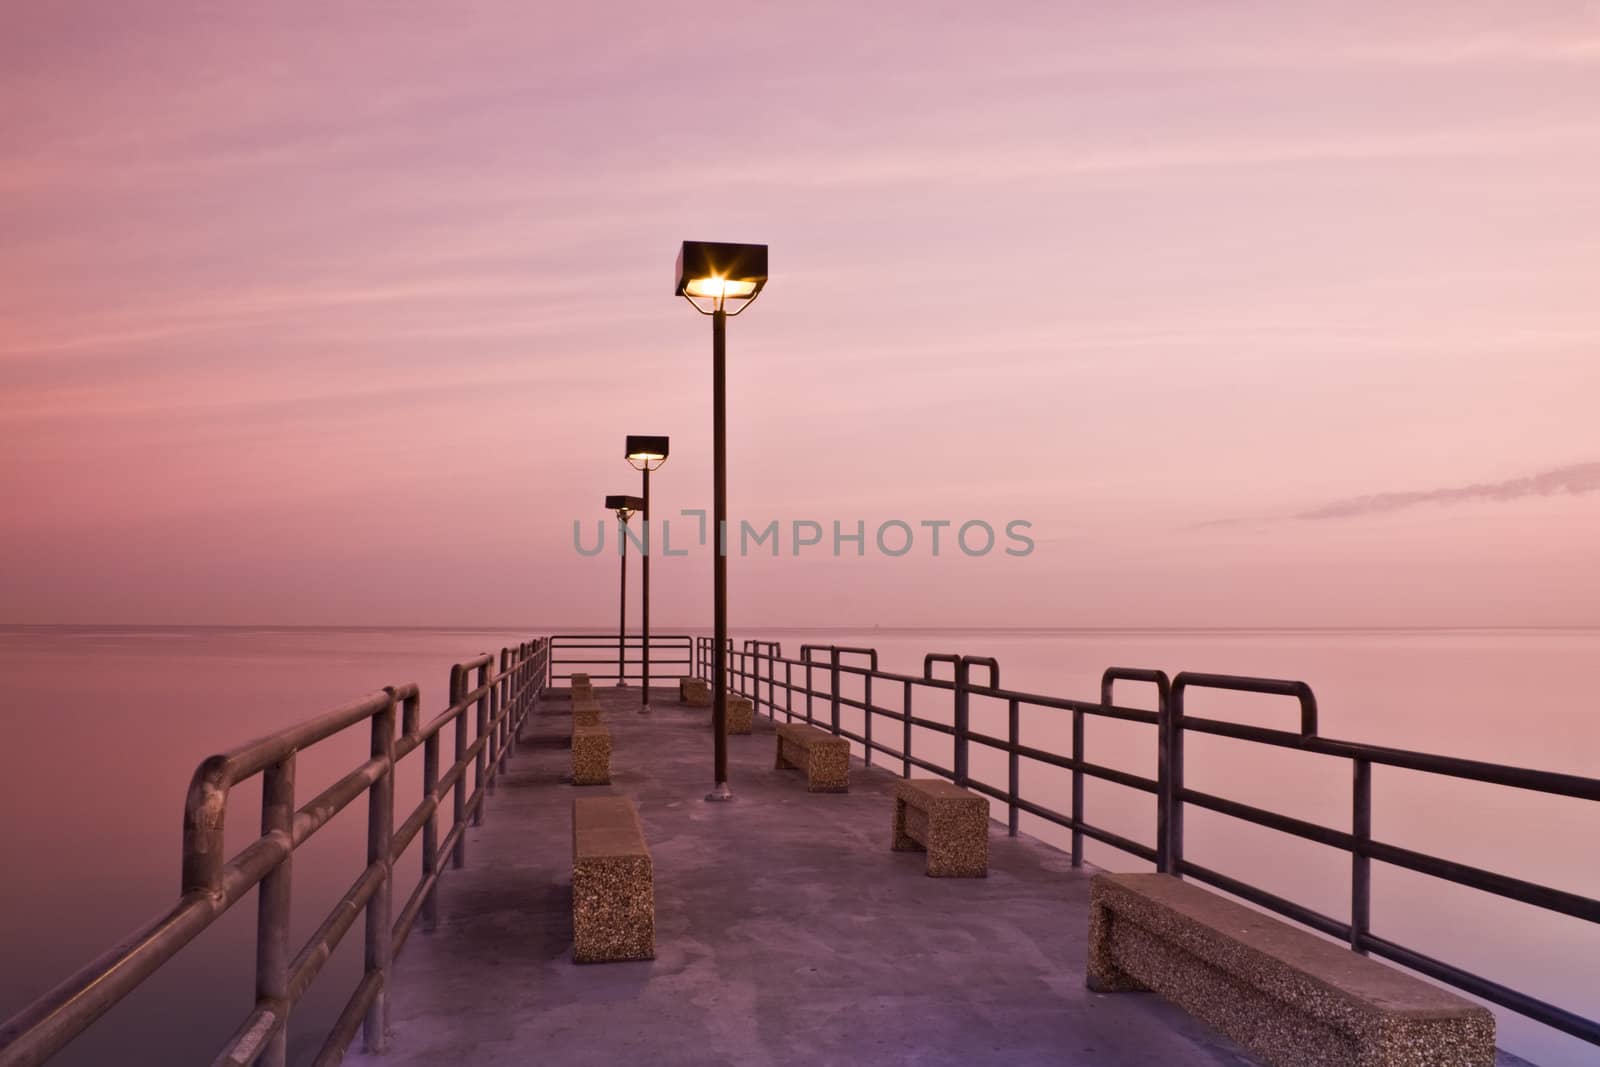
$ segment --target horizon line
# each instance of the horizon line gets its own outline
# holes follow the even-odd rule
[[[1047,625],[965,625],[923,626],[881,625],[753,625],[732,627],[740,631],[898,633],[1246,633],[1281,632],[1342,633],[1379,632],[1514,631],[1578,632],[1600,630],[1600,622],[1566,624],[1473,623],[1469,624],[1358,624],[1354,625],[1262,624],[1219,626],[1172,625],[1051,626]],[[293,631],[532,632],[537,636],[613,636],[617,630],[600,626],[549,627],[506,624],[274,623],[122,622],[96,622],[0,622],[0,630],[95,629],[143,630],[202,629],[210,630]],[[664,638],[711,629],[706,625],[662,624],[656,636]],[[638,630],[629,630],[624,636],[639,637]]]

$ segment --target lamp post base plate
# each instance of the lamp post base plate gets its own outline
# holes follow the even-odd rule
[[[650,705],[642,705],[638,711],[638,714],[647,715],[652,713],[652,709]]]
[[[733,795],[726,782],[718,783],[714,790],[705,796],[706,802],[729,802],[733,800]]]

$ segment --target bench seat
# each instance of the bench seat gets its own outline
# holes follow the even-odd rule
[[[583,699],[593,699],[593,688],[592,683],[588,675],[583,673],[574,673],[570,679],[570,696],[572,700],[577,701]]]
[[[655,954],[653,880],[653,864],[633,802],[624,796],[576,797],[573,802],[573,851],[572,896],[574,941],[573,959],[579,963],[653,959]]]
[[[811,726],[794,723],[777,725],[776,769],[795,768],[805,772],[808,792],[839,793],[848,792],[849,755],[849,741]]]
[[[753,732],[753,704],[750,698],[729,693],[726,698],[726,728],[729,735],[747,735]]]
[[[1232,1039],[1271,1067],[1490,1067],[1496,1063],[1494,1016],[1484,1007],[1278,919],[1171,876],[1158,874],[1097,874],[1091,882],[1087,985],[1097,992],[1153,990]]]
[[[709,684],[706,680],[689,676],[684,676],[679,678],[679,702],[689,706],[702,707],[710,707],[712,697]]]
[[[895,851],[926,850],[926,874],[932,877],[987,877],[989,807],[986,799],[941,779],[907,779],[896,782],[894,796],[893,847]]]
[[[591,699],[576,699],[573,706],[573,726],[597,726],[600,722],[601,708],[597,702]]]
[[[581,786],[610,784],[609,764],[611,749],[611,739],[608,729],[603,725],[574,725],[571,737],[571,767],[573,784]]]

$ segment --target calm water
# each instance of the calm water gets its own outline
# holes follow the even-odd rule
[[[188,777],[201,757],[387,684],[419,681],[426,713],[442,709],[449,663],[526,637],[501,631],[0,628],[0,719],[9,741],[0,755],[0,783],[13,828],[0,928],[0,1013],[8,1014],[177,898],[180,815]],[[1322,735],[1591,775],[1600,774],[1600,721],[1590,695],[1600,631],[1252,632],[812,631],[754,635],[779,639],[790,656],[805,642],[875,646],[885,669],[919,674],[924,651],[996,656],[1006,687],[1094,699],[1101,670],[1111,664],[1304,678],[1319,694]],[[1375,769],[1375,837],[1592,896],[1600,894],[1600,813],[1595,806]],[[1373,930],[1583,1013],[1600,1016],[1600,929],[1375,864]],[[207,1062],[249,1008],[254,910],[246,901],[75,1045],[59,1063]],[[1187,768],[1192,786],[1348,830],[1350,770],[1346,762],[1206,737],[1189,738]],[[1338,916],[1348,913],[1349,860],[1329,850],[1190,810],[1187,848],[1190,858]],[[295,941],[303,941],[363,865],[365,819],[359,802],[296,853]],[[1094,762],[1155,776],[1153,728],[1090,719],[1087,752]],[[359,923],[297,1014],[301,1034],[325,1029],[360,972]],[[1141,841],[1153,841],[1153,799],[1091,779],[1085,797],[1090,820]],[[1596,1050],[1501,1013],[1501,1045],[1550,1067],[1600,1063]],[[366,742],[354,736],[303,757],[298,774],[302,800],[359,761]],[[1292,708],[1271,700],[1233,695],[1197,702],[1195,712],[1263,724],[1292,724]],[[1022,717],[1022,741],[1062,752],[1070,745],[1070,716],[1037,710]],[[1024,763],[1023,792],[1061,810],[1069,805],[1066,773]],[[229,811],[230,848],[249,840],[259,816],[250,782]],[[973,699],[973,728],[1003,736],[1006,709]],[[1003,785],[1004,758],[974,749],[972,775]],[[948,763],[949,739],[918,730],[915,752]],[[1089,859],[1112,869],[1141,869],[1139,862],[1090,842]],[[403,767],[397,800],[406,811],[418,796],[420,767]],[[932,719],[948,714],[948,694],[930,693],[915,706]],[[1065,835],[1025,819],[1023,828],[1055,842]],[[293,1048],[302,1062],[316,1050],[304,1036]],[[1131,686],[1118,702],[1150,706]],[[878,704],[897,707],[899,694],[873,693]],[[416,860],[409,857],[400,886],[409,888]]]

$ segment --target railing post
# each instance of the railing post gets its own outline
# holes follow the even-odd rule
[[[1158,708],[1158,871],[1182,877],[1183,839],[1183,728],[1182,724],[1184,684],[1181,679],[1172,688],[1170,699]]]
[[[385,767],[368,792],[369,809],[367,859],[369,869],[375,864],[382,866],[382,883],[366,904],[365,966],[367,974],[377,974],[377,989],[364,1021],[363,1031],[365,1048],[371,1053],[386,1051],[388,1020],[387,981],[392,955],[392,927],[391,922],[393,887],[391,852],[394,803],[395,706],[391,690],[391,699],[385,708],[372,717],[371,755],[385,759]]]
[[[806,703],[805,716],[807,724],[814,725],[813,700],[814,683],[813,678],[813,668],[808,655],[803,650],[802,654],[805,658],[806,666],[805,670],[806,680]]]
[[[486,738],[489,714],[488,674],[489,664],[482,664],[477,669],[476,690],[479,694],[476,703],[476,729],[475,742],[479,744],[475,761],[475,773],[474,794],[477,800],[472,815],[473,825],[481,825],[485,806],[487,750],[488,744]]]
[[[840,728],[840,650],[835,646],[830,648],[831,656],[831,726],[833,734],[838,735]]]
[[[863,755],[864,765],[871,767],[873,750],[872,743],[872,684],[873,676],[869,674],[864,676],[863,721],[864,750]]]
[[[422,873],[425,880],[435,876],[438,869],[438,809],[436,797],[435,809],[424,824],[422,831]],[[424,741],[423,786],[425,798],[435,796],[438,787],[439,773],[439,734],[436,730]],[[437,925],[437,880],[427,893],[422,905],[422,916],[425,931],[433,931]]]
[[[458,869],[465,865],[465,833],[467,802],[467,778],[464,760],[468,745],[466,710],[462,704],[466,694],[466,672],[459,664],[452,668],[450,679],[450,708],[456,709],[454,721],[455,749],[454,768],[459,772],[455,778],[453,807],[454,821],[453,825],[457,830],[452,856],[452,866]]]
[[[970,666],[964,656],[955,663],[954,716],[954,779],[957,786],[965,787],[969,781],[969,710],[968,687]]]
[[[292,826],[295,809],[295,755],[291,754],[280,762],[266,768],[263,772],[261,830],[263,836],[281,834],[291,849],[281,862],[263,877],[259,885],[256,969],[256,1000],[271,1002],[281,1015],[278,1029],[265,1045],[257,1062],[264,1067],[286,1067],[289,1005],[288,988],[292,955],[290,946],[292,886]]]
[[[487,752],[487,795],[494,795],[497,775],[499,747],[500,715],[502,704],[501,680],[496,677],[488,686],[487,734],[488,738],[485,748]],[[493,660],[486,668],[488,672],[493,672]],[[504,665],[504,653],[502,649],[501,664]]]
[[[1019,795],[1019,756],[1016,750],[1019,743],[1020,723],[1020,705],[1016,697],[1008,701],[1008,733],[1011,749],[1008,760],[1008,835],[1013,837],[1017,835],[1019,812],[1017,802]]]
[[[902,747],[903,763],[902,776],[907,779],[911,778],[912,726],[912,711],[913,707],[912,688],[912,682],[908,679],[904,682],[903,703],[903,732]]]
[[[1084,784],[1085,776],[1081,768],[1085,758],[1085,716],[1082,710],[1074,708],[1073,712],[1072,735],[1072,756],[1073,760],[1071,810],[1073,825],[1071,836],[1071,865],[1075,868],[1082,866],[1083,858],[1084,836],[1081,829],[1084,823]]]
[[[786,690],[786,722],[792,722],[794,717],[793,710],[792,667],[792,663],[786,659],[785,664]]]
[[[772,720],[776,721],[776,660],[781,654],[780,646],[775,642],[768,646],[768,702]]]
[[[1352,834],[1354,841],[1352,852],[1352,887],[1351,948],[1356,952],[1366,956],[1365,938],[1370,928],[1370,859],[1365,852],[1371,839],[1372,763],[1366,759],[1355,759],[1353,763],[1353,795]]]

